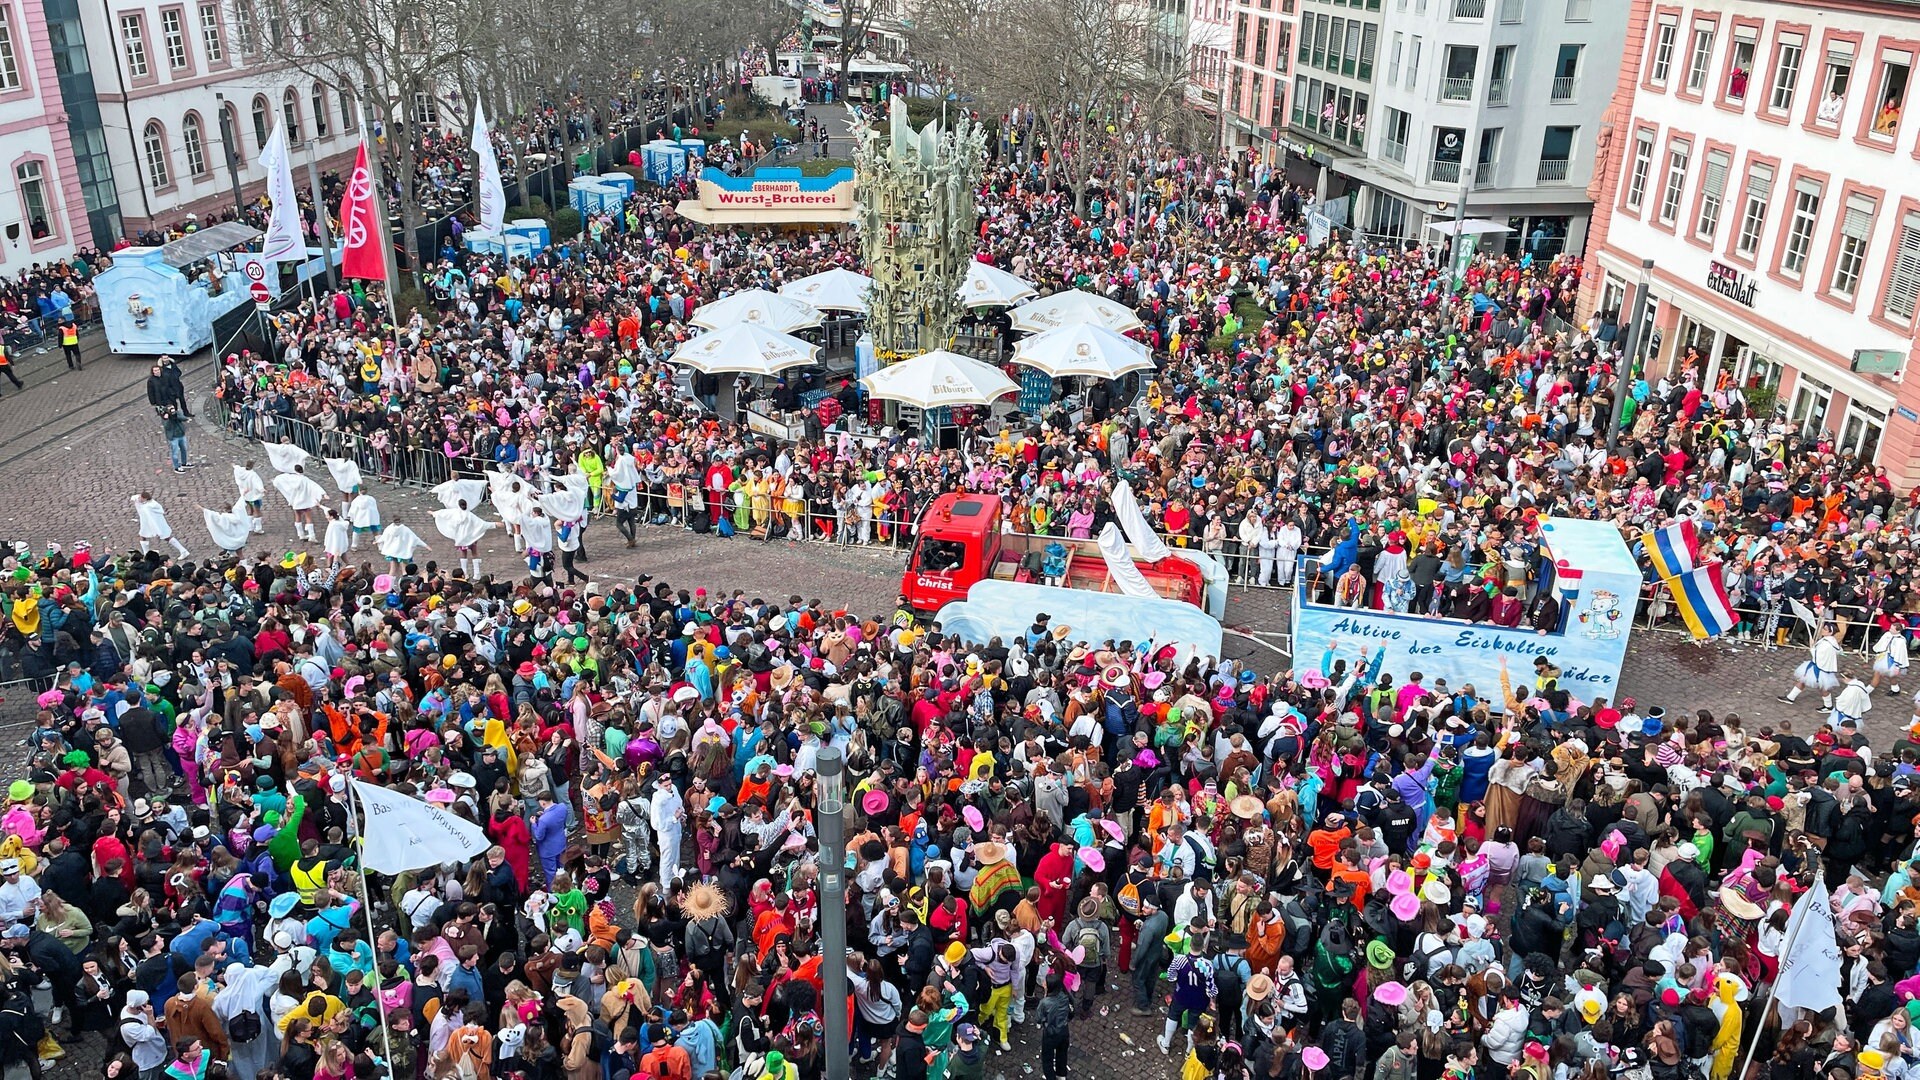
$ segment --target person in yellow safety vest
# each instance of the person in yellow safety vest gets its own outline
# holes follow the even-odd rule
[[[16,388],[24,389],[23,385],[13,371],[11,356],[4,340],[0,338],[0,373],[13,382]]]
[[[70,313],[61,318],[59,325],[60,338],[67,367],[71,370],[81,370],[83,366],[79,344],[79,329],[76,318]]]

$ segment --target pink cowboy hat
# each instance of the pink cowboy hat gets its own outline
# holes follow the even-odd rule
[[[1099,823],[1113,841],[1125,843],[1126,835],[1125,830],[1120,823],[1110,818],[1101,818]]]
[[[888,808],[890,800],[886,792],[878,790],[870,790],[861,797],[861,809],[863,814],[870,816],[882,813]]]
[[[1420,902],[1419,898],[1409,893],[1396,895],[1390,904],[1390,911],[1395,918],[1404,922],[1413,920],[1420,912]]]
[[[1390,1007],[1398,1007],[1406,1000],[1408,991],[1405,985],[1395,981],[1389,981],[1381,984],[1375,988],[1372,995],[1374,999]]]
[[[1318,671],[1309,671],[1299,679],[1300,685],[1311,690],[1317,690],[1324,689],[1331,685],[1330,680],[1323,674]]]
[[[1082,864],[1097,873],[1104,872],[1105,862],[1103,853],[1095,847],[1087,846],[1078,849],[1077,856]]]
[[[1309,1070],[1318,1070],[1326,1067],[1329,1062],[1329,1058],[1325,1050],[1317,1046],[1308,1046],[1302,1052],[1302,1061]]]
[[[983,832],[985,823],[983,813],[975,806],[967,805],[962,808],[961,815],[967,826],[975,833]]]
[[[1397,897],[1411,894],[1413,890],[1413,881],[1411,875],[1404,870],[1395,869],[1387,875],[1386,885],[1387,891]]]
[[[391,574],[382,573],[374,577],[373,588],[376,593],[387,593],[393,591],[394,582]]]

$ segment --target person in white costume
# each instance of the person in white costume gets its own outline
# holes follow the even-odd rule
[[[1270,523],[1269,528],[1275,547],[1275,568],[1277,576],[1276,584],[1283,588],[1292,585],[1298,555],[1303,543],[1303,536],[1300,527],[1290,519],[1283,519],[1276,525]]]
[[[389,561],[389,572],[398,579],[404,572],[408,563],[412,562],[420,551],[428,550],[428,545],[412,530],[404,524],[395,523],[386,527],[379,537],[378,549]]]
[[[142,553],[150,552],[153,542],[163,541],[170,544],[179,558],[186,559],[190,552],[175,536],[164,507],[147,492],[143,491],[132,498],[132,503],[135,510],[139,535],[139,543]]]
[[[202,507],[204,524],[210,537],[217,547],[230,554],[242,551],[256,528],[256,518],[251,514],[248,502],[243,498],[235,504],[229,513]]]
[[[344,494],[351,494],[362,486],[362,478],[357,464],[350,459],[325,458],[325,464],[338,490]]]
[[[343,509],[343,516],[351,529],[349,548],[356,547],[360,536],[372,536],[380,531],[382,524],[378,505],[371,495],[356,486]]]
[[[1854,677],[1848,679],[1837,695],[1830,720],[1837,729],[1842,723],[1853,722],[1857,728],[1862,725],[1866,714],[1873,706],[1869,689],[1861,679]]]
[[[305,451],[294,445],[283,443],[263,445],[270,463],[277,473],[289,473],[297,470],[311,457]]]
[[[1778,700],[1787,703],[1793,703],[1805,689],[1812,688],[1821,691],[1821,711],[1833,709],[1832,692],[1839,684],[1841,649],[1832,624],[1822,626],[1821,636],[1812,643],[1810,660],[1800,665],[1795,672],[1796,684]]]
[[[246,513],[251,520],[250,529],[255,533],[264,531],[264,506],[265,484],[259,473],[255,470],[253,461],[249,460],[243,465],[234,465],[233,470],[234,481]]]
[[[472,578],[477,578],[481,571],[481,561],[476,552],[477,545],[494,525],[474,514],[463,501],[458,506],[434,511],[433,516],[436,529],[454,545],[458,554],[460,569]]]
[[[548,558],[553,546],[554,534],[553,524],[538,505],[533,505],[521,525],[521,538],[525,543],[526,560],[531,578],[538,580],[547,580],[552,572]]]
[[[488,472],[487,477],[490,495],[500,516],[501,521],[513,542],[515,551],[525,550],[525,543],[522,527],[528,511],[531,493],[523,481],[509,472]]]
[[[630,549],[636,547],[638,513],[640,505],[640,487],[644,481],[632,454],[620,452],[618,448],[609,446],[606,457],[612,463],[607,475],[613,489],[612,496],[616,526],[625,540],[625,546]]]
[[[323,539],[323,548],[330,566],[337,568],[353,547],[353,529],[346,518],[330,507],[325,509],[326,523]]]
[[[1876,644],[1874,650],[1873,676],[1870,690],[1878,690],[1885,679],[1889,682],[1891,692],[1897,695],[1901,692],[1900,680],[1909,664],[1908,644],[1904,625],[1896,624],[1888,629]]]
[[[293,469],[274,477],[272,484],[285,498],[293,512],[295,521],[295,542],[302,540],[317,542],[319,537],[315,534],[314,511],[326,498],[325,489],[306,475],[302,466],[296,465]]]
[[[449,509],[462,508],[475,511],[487,499],[489,492],[489,481],[478,479],[457,479],[447,481],[429,490],[439,501],[441,506]]]

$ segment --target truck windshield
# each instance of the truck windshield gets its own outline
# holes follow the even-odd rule
[[[959,569],[964,564],[966,546],[959,541],[923,538],[919,546],[914,569],[930,572],[947,572]]]

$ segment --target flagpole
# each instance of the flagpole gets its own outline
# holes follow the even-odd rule
[[[1760,1040],[1759,1036],[1768,1018],[1774,1012],[1779,985],[1787,958],[1791,956],[1793,947],[1807,920],[1804,915],[1796,920],[1790,919],[1787,935],[1780,950],[1777,966],[1770,984],[1766,1002],[1758,1016],[1759,1022],[1753,1029],[1753,1038],[1749,1044],[1739,1070],[1733,1075],[1736,1080],[1743,1080],[1747,1076]],[[1810,849],[1815,852],[1810,876],[1809,881],[1817,881],[1822,873],[1821,859],[1817,849]]]
[[[363,909],[368,937],[369,948],[373,955],[373,976],[380,980],[380,961],[373,912],[372,886],[368,877],[363,850],[356,859],[356,868],[361,880]],[[392,1058],[392,1035],[383,994],[384,984],[384,979],[376,986],[375,995],[381,1026],[381,1035],[386,1053],[382,1058],[388,1080],[396,1080]],[[347,805],[353,835],[361,838],[364,847],[364,835],[359,828],[359,816],[355,805],[361,796],[353,787],[352,776],[347,775],[348,796]]]

